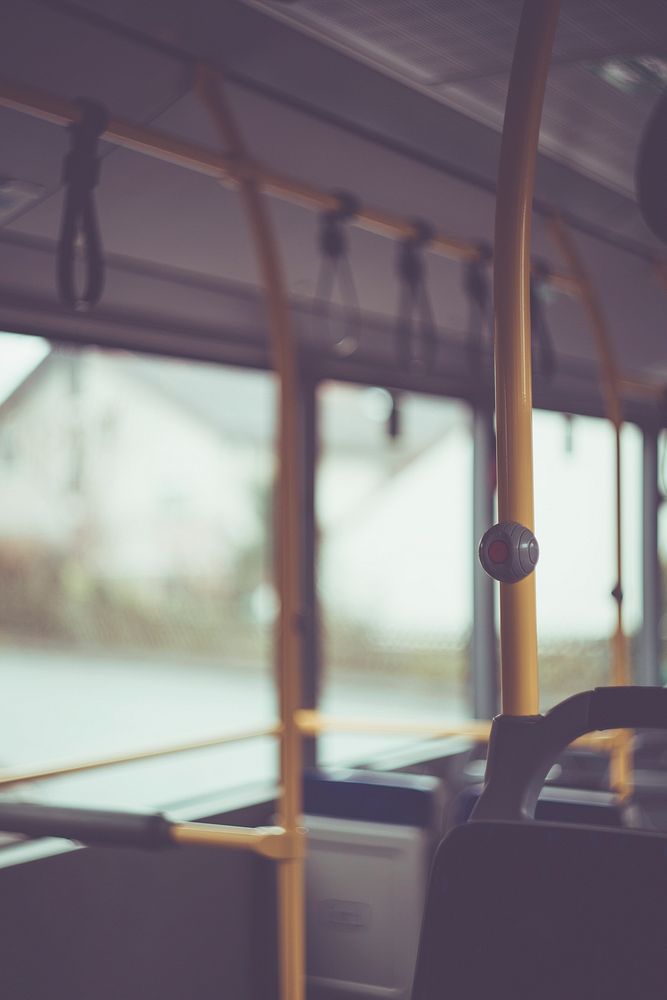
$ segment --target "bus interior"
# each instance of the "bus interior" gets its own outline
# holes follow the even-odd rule
[[[664,677],[667,660],[667,6],[651,0],[188,0],[3,0],[0,13],[0,729],[0,995],[11,1000],[444,1000],[666,996],[667,796]]]

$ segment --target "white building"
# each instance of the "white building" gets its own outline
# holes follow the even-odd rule
[[[165,360],[146,360],[123,354],[55,350],[49,353],[0,406],[0,544],[50,548],[76,555],[95,578],[141,581],[185,578],[203,585],[224,580],[237,552],[264,532],[256,498],[269,489],[272,476],[273,385],[269,377]]]

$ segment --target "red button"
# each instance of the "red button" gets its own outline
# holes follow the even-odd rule
[[[506,542],[501,539],[496,539],[489,545],[488,554],[489,558],[493,563],[498,564],[506,562],[508,559],[510,554],[509,547]]]

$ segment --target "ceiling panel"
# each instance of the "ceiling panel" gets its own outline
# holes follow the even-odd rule
[[[663,72],[667,83],[667,2],[656,0],[563,0],[545,108],[542,135],[543,150],[614,188],[629,193],[633,191],[634,155],[642,129],[659,92]],[[509,69],[523,0],[308,0],[298,0],[287,5],[270,0],[246,0],[333,44],[338,45],[473,117],[499,129],[502,124]],[[665,57],[665,64],[657,63],[655,73],[639,69],[639,81],[612,79],[608,60],[624,61],[639,56]]]
[[[34,0],[2,0],[0,15],[0,62],[3,78],[52,91],[67,99],[83,96],[100,101],[111,107],[116,115],[139,121],[149,119],[169,106],[190,87],[191,73],[180,60],[171,59],[127,38],[116,37],[100,28],[75,18],[64,19],[61,13]]]
[[[248,0],[253,3],[302,25],[313,27],[363,53],[374,56],[390,68],[400,68],[417,82],[434,85],[501,73],[506,70],[513,47],[523,0],[351,0],[296,0],[288,5],[271,0]],[[631,5],[625,0],[564,0],[553,56],[556,62],[595,59],[611,54],[664,50],[667,14],[663,0],[637,0]]]
[[[554,65],[550,73],[541,126],[541,146],[544,151],[574,166],[603,183],[633,196],[636,152],[642,130],[651,112],[656,94],[653,90],[626,91],[614,90],[585,64]],[[485,77],[463,84],[448,87],[443,91],[448,102],[500,129],[502,125],[508,78],[505,74],[500,76]]]

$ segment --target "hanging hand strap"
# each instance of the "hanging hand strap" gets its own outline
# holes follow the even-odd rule
[[[530,286],[530,298],[533,364],[547,382],[552,379],[556,370],[556,358],[552,335],[547,322],[543,298],[543,291],[548,282],[550,274],[548,267],[544,262],[540,261],[535,264],[531,273]]]
[[[349,355],[359,346],[360,318],[359,301],[355,282],[349,260],[346,227],[346,223],[359,212],[360,204],[356,197],[347,192],[336,192],[338,207],[324,213],[321,217],[319,244],[321,256],[321,262],[317,286],[316,298],[325,315],[329,315],[333,293],[337,281],[342,303],[347,312],[344,335],[334,340],[333,347],[339,353]]]
[[[107,128],[109,120],[108,112],[101,104],[85,99],[77,99],[81,112],[80,120],[70,126],[71,148],[64,161],[63,178],[65,186],[65,197],[62,223],[57,251],[57,281],[59,294],[63,302],[73,308],[92,307],[100,300],[104,282],[104,265],[93,196],[93,192],[99,180],[99,159],[97,155],[98,140]],[[75,252],[78,241],[82,244],[85,264],[85,279],[83,291],[79,294],[76,289],[75,274]]]
[[[463,287],[469,305],[468,326],[468,353],[470,368],[477,375],[481,366],[483,341],[487,339],[491,343],[493,324],[492,316],[491,285],[488,272],[488,265],[492,258],[492,248],[489,243],[483,242],[478,245],[478,254],[466,263],[463,273]]]
[[[402,367],[410,367],[415,359],[413,335],[415,324],[421,340],[421,352],[416,358],[431,370],[435,364],[437,344],[433,312],[427,287],[423,249],[434,238],[434,230],[430,225],[422,220],[414,220],[414,233],[399,244],[397,263],[397,269],[401,283],[397,320],[398,363]]]

